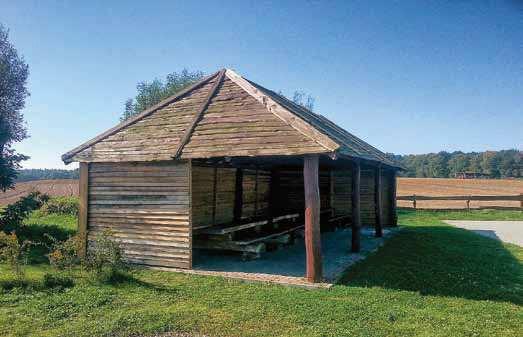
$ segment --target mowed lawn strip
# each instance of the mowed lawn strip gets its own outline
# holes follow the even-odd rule
[[[146,270],[133,270],[130,279],[114,285],[95,284],[85,272],[76,271],[77,285],[62,291],[40,290],[39,283],[50,267],[44,264],[28,266],[27,274],[34,286],[33,290],[4,290],[0,295],[0,336],[126,336],[168,331],[197,332],[212,336],[519,336],[523,325],[523,279],[522,270],[523,248],[506,244],[443,224],[439,219],[523,219],[523,212],[473,211],[469,213],[401,212],[399,221],[405,228],[377,252],[347,272],[340,284],[328,290],[308,290],[271,285],[243,283],[214,277],[193,276]],[[0,268],[0,282],[7,282],[11,276],[3,264]]]

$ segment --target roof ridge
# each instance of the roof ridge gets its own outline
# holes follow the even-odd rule
[[[212,99],[216,94],[220,85],[223,81],[225,74],[226,70],[223,69],[218,72],[216,81],[210,89],[205,99],[202,103],[195,115],[191,123],[187,128],[179,143],[174,156],[173,157],[175,160],[179,157],[183,150],[183,149],[188,142],[196,127],[204,113],[208,108]]]
[[[126,127],[135,123],[148,116],[157,110],[162,108],[205,84],[220,74],[220,70],[204,78],[200,81],[192,85],[181,91],[170,96],[149,108],[109,129],[95,137],[82,144],[62,155],[62,159],[66,164],[70,163],[73,156],[119,131]]]
[[[299,110],[309,118],[314,118],[319,123],[327,123],[338,135],[334,140],[342,143],[350,150],[354,152],[359,156],[372,158],[373,155],[383,162],[388,162],[389,165],[397,166],[399,165],[388,158],[386,154],[375,147],[357,137],[348,131],[344,129],[321,114],[315,113],[304,107],[296,103],[284,96],[262,86],[250,80],[246,80],[256,87],[269,93],[285,101],[286,103]],[[344,138],[348,136],[352,139],[353,144],[348,143]],[[376,159],[368,159],[372,161]],[[313,126],[317,129],[319,127]],[[357,148],[354,148],[356,144]],[[370,149],[366,149],[367,146]],[[324,130],[320,128],[320,130]]]
[[[250,81],[245,79],[240,75],[230,69],[226,69],[225,74],[226,76],[250,95],[265,106],[266,109],[287,124],[305,136],[322,146],[329,151],[333,152],[341,146],[334,141],[327,135],[296,114],[272,99],[254,86]]]

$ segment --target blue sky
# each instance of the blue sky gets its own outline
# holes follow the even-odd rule
[[[517,0],[395,1],[346,1],[304,2],[226,1],[222,2],[156,1],[88,1],[82,3],[70,1],[0,1],[0,21],[10,29],[10,38],[30,66],[29,87],[31,94],[24,112],[31,137],[16,147],[19,151],[32,157],[24,166],[32,168],[63,168],[60,155],[117,123],[125,100],[134,95],[137,81],[153,79],[186,68],[211,73],[222,67],[232,68],[244,76],[274,90],[290,94],[297,89],[311,93],[316,99],[315,110],[382,150],[401,154],[459,150],[472,151],[523,148],[523,3]]]

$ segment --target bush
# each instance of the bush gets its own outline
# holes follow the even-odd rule
[[[55,238],[49,235],[45,235],[52,243],[51,252],[47,255],[49,259],[51,265],[60,270],[67,269],[71,269],[72,267],[81,263],[81,260],[79,256],[79,252],[82,247],[82,238],[78,235],[73,236],[64,241],[59,241]]]
[[[44,288],[48,289],[52,288],[56,288],[60,289],[73,287],[74,285],[74,281],[70,276],[63,274],[55,274],[47,273],[44,275],[43,282]]]
[[[48,200],[42,207],[42,212],[46,214],[61,214],[72,215],[77,216],[79,208],[79,198],[74,196],[62,196],[58,197],[53,197]]]
[[[118,281],[122,279],[123,272],[126,267],[122,257],[122,251],[120,245],[112,237],[112,231],[107,230],[97,235],[96,239],[92,243],[92,248],[89,250],[86,262],[86,266],[95,273],[96,278],[100,281],[105,283]]]
[[[0,261],[7,263],[12,270],[15,274],[18,280],[23,280],[25,273],[24,275],[23,265],[26,264],[27,250],[31,243],[32,242],[26,241],[19,243],[18,239],[15,233],[7,234],[3,232],[0,232]]]
[[[37,191],[34,191],[14,203],[7,206],[3,211],[0,217],[0,229],[6,233],[11,232],[18,229],[22,224],[23,220],[33,211],[40,208],[43,204],[49,200],[49,196],[47,194],[43,194]]]

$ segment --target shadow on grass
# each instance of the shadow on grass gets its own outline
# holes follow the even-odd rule
[[[423,295],[449,296],[477,300],[487,300],[509,302],[519,305],[523,305],[523,267],[513,253],[520,254],[517,247],[511,245],[505,246],[499,241],[484,237],[465,230],[448,226],[409,227],[388,241],[380,250],[352,268],[343,277],[339,283],[351,286],[377,287],[418,292]]]
[[[35,243],[30,247],[28,257],[28,263],[31,264],[47,263],[49,258],[45,255],[49,253],[52,242],[47,236],[48,235],[59,241],[63,241],[75,234],[75,230],[69,230],[57,225],[29,224],[31,225],[24,225],[19,227],[16,231],[17,236],[22,240],[27,240]]]

